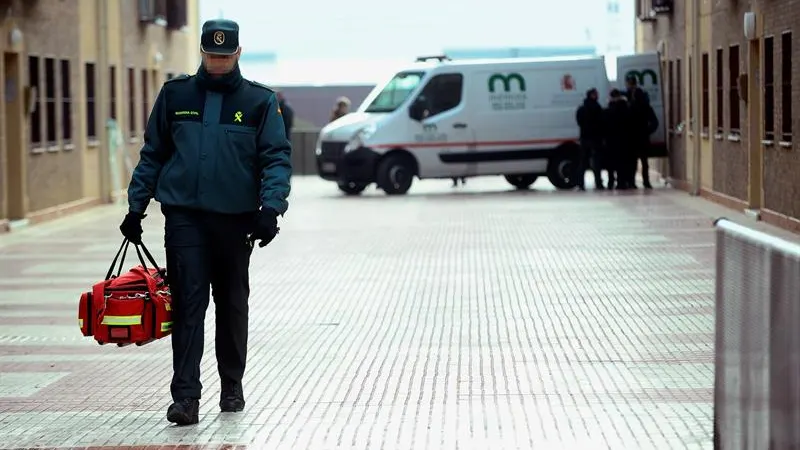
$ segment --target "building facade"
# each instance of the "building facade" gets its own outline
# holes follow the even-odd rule
[[[794,130],[800,130],[800,63],[793,62],[795,56],[800,57],[800,45],[792,45],[793,36],[800,36],[800,0],[741,0],[635,0],[637,9],[637,50],[659,50],[662,58],[670,151],[670,158],[662,170],[674,186],[694,192],[730,207],[745,211],[773,224],[800,232],[800,147],[793,138]],[[699,120],[699,136],[695,135],[694,120]]]
[[[179,73],[193,73],[199,63],[199,25],[198,0],[0,0],[0,48],[4,57],[0,61],[0,96],[6,100],[0,106],[0,230],[21,223],[40,220],[111,200],[124,189],[132,165],[137,161],[147,117],[163,81]]]

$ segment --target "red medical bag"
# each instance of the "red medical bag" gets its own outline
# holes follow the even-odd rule
[[[171,334],[172,328],[172,318],[171,295],[166,278],[166,272],[158,266],[150,252],[142,244],[138,245],[134,244],[140,264],[122,275],[121,272],[130,242],[126,238],[119,249],[104,280],[94,285],[91,290],[81,295],[79,305],[79,325],[83,336],[93,336],[99,344],[114,343],[120,346],[132,344],[143,345]],[[148,268],[142,255],[142,250],[153,267]],[[119,258],[119,266],[116,275],[112,274]]]

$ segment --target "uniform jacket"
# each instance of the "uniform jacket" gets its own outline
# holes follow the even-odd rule
[[[282,215],[288,209],[291,145],[286,137],[277,98],[272,90],[255,82],[243,79],[228,92],[205,89],[196,76],[185,75],[166,82],[159,93],[147,125],[139,162],[133,173],[128,192],[130,210],[143,213],[152,197],[163,204],[219,213],[234,214],[257,211],[261,205]]]
[[[630,149],[633,139],[631,130],[635,123],[632,112],[624,96],[618,99],[610,101],[608,106],[604,111],[604,129],[607,146],[612,153],[618,155],[626,155],[630,153]]]
[[[637,87],[632,91],[627,93],[627,97],[632,116],[632,128],[633,138],[640,142],[649,142],[649,137],[657,128],[659,124],[658,119],[650,103],[649,95],[642,89]]]
[[[583,103],[576,112],[576,121],[579,127],[581,139],[601,139],[603,135],[603,131],[602,127],[603,121],[603,108],[596,99],[586,98]]]

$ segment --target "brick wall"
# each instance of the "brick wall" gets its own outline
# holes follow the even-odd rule
[[[164,27],[140,24],[137,20],[138,0],[121,0],[122,24],[122,55],[123,65],[118,70],[122,88],[120,94],[123,106],[119,123],[127,142],[126,151],[134,165],[139,158],[146,121],[144,115],[149,113],[167,73],[178,74],[185,72],[186,51],[199,52],[199,40],[194,38],[192,47],[187,48],[185,37],[181,32],[170,30]],[[143,102],[143,70],[153,66],[153,58],[156,51],[160,52],[164,58],[160,63],[160,69],[156,75],[157,79],[155,83],[152,82],[153,73],[147,73],[152,78],[148,84],[147,105]],[[130,67],[134,69],[134,102],[135,137],[130,139],[129,123],[131,119],[128,100],[131,89],[128,71]]]
[[[42,100],[38,105],[40,111],[42,144],[28,147],[28,181],[27,185],[30,211],[35,211],[82,198],[82,165],[80,148],[69,149],[68,143],[61,141],[63,116],[60,102],[56,100],[56,121],[51,126],[55,128],[57,138],[55,142],[48,139],[47,132],[49,122],[46,118],[46,93],[44,88],[46,75],[45,58],[54,58],[56,66],[55,82],[56,86],[56,99],[60,97],[61,90],[60,69],[59,65],[61,60],[70,60],[70,77],[73,93],[81,79],[79,63],[80,44],[78,8],[70,1],[55,1],[51,2],[39,2],[33,5],[16,9],[22,18],[20,27],[25,37],[26,55],[22,55],[21,62],[24,68],[26,83],[28,76],[28,55],[39,56],[39,95]],[[29,139],[31,122],[28,121],[25,138]],[[73,136],[76,129],[73,119]]]
[[[788,30],[792,32],[792,105],[792,132],[797,133],[800,128],[800,67],[800,24],[800,0],[765,1],[769,8],[764,11],[764,36],[774,36],[774,49],[775,119],[776,141],[780,139],[783,122],[781,113],[783,104],[780,88],[783,80],[781,67],[782,57],[781,35]],[[764,208],[795,218],[800,218],[800,149],[797,141],[800,137],[795,137],[794,145],[790,149],[775,145],[764,149]]]
[[[723,118],[721,134],[712,129],[713,141],[713,191],[744,201],[748,199],[749,167],[749,153],[748,148],[750,119],[761,120],[761,112],[748,112],[748,105],[738,97],[731,98],[731,86],[738,85],[738,74],[747,74],[763,83],[762,73],[750,73],[749,49],[750,44],[744,36],[743,27],[744,14],[759,5],[764,28],[764,36],[774,36],[773,61],[775,144],[763,146],[763,208],[791,217],[800,219],[800,151],[795,144],[788,146],[779,144],[783,124],[781,86],[783,81],[782,70],[782,33],[790,31],[795,42],[800,34],[800,0],[760,0],[757,5],[747,0],[721,0],[711,2],[711,46],[702,50],[708,52],[711,67],[710,78],[713,93],[710,108],[712,123],[716,123],[716,95],[717,49],[723,49]],[[670,15],[659,15],[655,22],[639,22],[638,30],[645,49],[655,49],[661,39],[667,43],[666,59],[670,61],[681,58],[684,78],[687,69],[685,15],[684,2],[676,2],[675,11]],[[791,95],[792,103],[791,130],[794,135],[800,127],[800,44],[792,44]],[[686,155],[684,138],[674,133],[671,138],[671,177],[685,181]],[[733,101],[739,105],[739,130],[732,130],[731,116]],[[685,106],[684,119],[688,116],[688,80],[684,79],[682,85]],[[738,67],[731,71],[731,48],[738,44]],[[763,70],[763,50],[761,59],[756,66]],[[760,145],[763,136],[754,136]],[[730,135],[738,135],[738,139],[731,139]],[[761,98],[763,108],[763,84]]]
[[[100,189],[98,170],[108,170],[100,165],[100,154],[109,150],[102,145],[88,148],[85,135],[87,122],[84,58],[95,58],[82,53],[82,45],[86,45],[88,27],[98,27],[97,18],[92,15],[94,1],[60,0],[39,1],[15,0],[0,0],[0,6],[8,7],[9,20],[4,25],[14,22],[23,33],[24,45],[18,49],[23,75],[21,86],[28,86],[30,74],[29,57],[38,59],[38,109],[40,142],[32,141],[33,116],[22,117],[26,127],[23,142],[27,168],[27,182],[23,189],[28,201],[27,216],[70,203],[81,203]],[[199,52],[194,21],[190,20],[188,33],[140,23],[138,12],[139,0],[114,0],[115,7],[109,9],[109,22],[120,25],[108,30],[115,43],[121,42],[120,47],[109,54],[121,51],[121,63],[115,62],[118,81],[116,97],[121,128],[127,132],[128,108],[128,90],[127,67],[135,67],[136,81],[135,121],[139,138],[144,127],[144,115],[148,112],[167,73],[182,73],[187,71],[188,51]],[[0,220],[5,219],[8,206],[4,198],[9,186],[17,192],[16,186],[11,186],[0,178]],[[68,71],[70,108],[65,110],[62,73],[66,67]],[[95,64],[95,87],[108,73],[108,69],[92,59]],[[147,106],[142,99],[142,70],[147,70],[149,85]],[[51,103],[55,105],[55,117],[48,117],[48,86],[54,86]],[[95,90],[96,114],[100,112],[97,106],[108,99],[108,93]],[[7,164],[8,145],[5,141],[0,150],[0,169]],[[140,141],[129,146],[134,162],[138,156]],[[164,58],[158,63],[153,56],[159,52]],[[0,93],[4,92],[5,83],[0,83]],[[55,61],[52,67],[47,66],[48,59]],[[48,73],[52,74],[52,84],[48,82]],[[0,113],[5,114],[6,110],[0,106]],[[105,119],[96,116],[102,125]]]
[[[747,200],[748,174],[748,151],[747,147],[748,131],[748,122],[747,105],[739,99],[735,100],[739,103],[740,141],[732,141],[727,136],[732,132],[730,113],[732,99],[729,94],[730,85],[738,83],[738,75],[732,78],[729,70],[731,45],[739,45],[739,68],[737,73],[747,73],[748,43],[743,34],[743,17],[745,12],[750,10],[750,2],[742,0],[733,2],[727,0],[712,3],[712,47],[710,52],[712,64],[716,66],[716,48],[723,48],[723,75],[724,95],[723,135],[722,139],[713,142],[713,190],[720,193],[742,200]],[[716,111],[714,103],[712,111]]]
[[[684,56],[686,50],[685,35],[685,6],[683,2],[675,2],[675,8],[671,14],[659,15],[657,21],[651,22],[639,22],[639,32],[641,36],[644,49],[649,50],[655,50],[661,40],[666,43],[666,53],[662,57],[670,61],[674,61],[679,58],[682,60],[682,67],[685,73],[686,63]],[[671,123],[668,119],[668,139],[670,148],[669,167],[670,171],[669,176],[677,180],[686,180],[686,141],[683,135],[670,132],[677,123]],[[685,96],[687,91],[687,86],[682,73],[680,78],[673,80],[673,85],[682,84]],[[668,105],[670,92],[665,88],[665,101]],[[684,116],[689,113],[684,107]],[[672,76],[667,73],[665,78]]]

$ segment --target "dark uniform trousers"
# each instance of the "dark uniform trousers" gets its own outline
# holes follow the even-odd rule
[[[644,186],[649,186],[650,184],[648,155],[650,143],[649,136],[644,136],[634,140],[634,149],[635,153],[631,159],[629,169],[630,183],[635,186],[636,175],[640,161],[642,168],[642,178]]]
[[[580,141],[580,148],[581,154],[578,166],[577,187],[584,187],[585,183],[585,171],[590,168],[594,176],[595,183],[595,187],[603,188],[602,174],[602,170],[605,164],[603,156],[604,151],[602,139],[596,138],[582,138]]]
[[[173,299],[173,330],[172,337],[174,374],[171,385],[171,393],[174,400],[189,398],[201,399],[200,364],[204,349],[204,324],[206,311],[210,302],[209,285],[213,293],[216,315],[216,355],[221,383],[241,383],[245,369],[248,334],[249,263],[252,251],[248,238],[254,224],[254,214],[218,214],[179,207],[161,206],[166,220],[165,233],[167,268]]]

